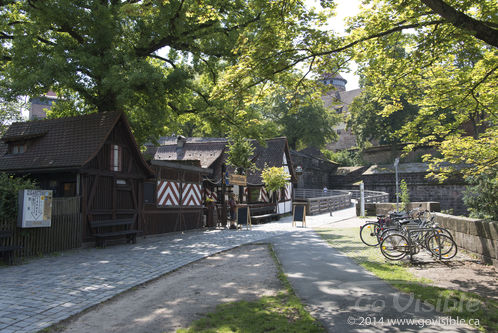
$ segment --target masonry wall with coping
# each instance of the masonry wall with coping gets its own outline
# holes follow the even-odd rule
[[[435,221],[440,226],[449,230],[453,236],[457,246],[475,254],[486,264],[492,264],[498,268],[498,222],[451,215],[438,212],[440,207],[438,202],[411,202],[407,209],[412,209],[418,207],[422,204],[421,209],[435,212]],[[386,214],[390,211],[394,211],[396,203],[365,203],[365,214],[368,216],[374,216],[380,214]],[[359,217],[360,214],[360,205],[356,204],[356,212]]]
[[[408,186],[410,200],[419,202],[428,201],[435,201],[440,202],[441,210],[452,210],[453,214],[463,215],[467,214],[467,209],[463,202],[463,193],[466,187],[462,180],[458,179],[449,179],[446,183],[442,184],[426,179],[425,177],[427,173],[399,173],[399,181],[405,180]],[[396,190],[395,176],[393,172],[392,174],[383,174],[363,175],[363,180],[365,185],[365,189],[370,190],[387,192],[391,194],[390,200],[395,202],[396,198],[395,194]]]
[[[493,221],[487,221],[439,213],[435,213],[435,221],[441,226],[451,231],[455,241],[459,247],[478,255],[482,261],[488,264],[492,264],[496,267],[498,267],[498,223]]]
[[[365,203],[365,215],[368,216],[384,215],[396,210],[396,202],[384,202],[382,203]],[[428,210],[432,212],[440,212],[440,202],[410,202],[408,205],[408,210],[419,208],[422,210]],[[356,206],[356,215],[360,217],[360,206],[358,203]],[[401,207],[401,202],[399,202],[399,207]]]

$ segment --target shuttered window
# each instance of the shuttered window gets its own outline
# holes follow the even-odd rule
[[[122,171],[122,150],[120,146],[118,145],[111,145],[111,164],[110,162],[111,167],[111,171],[115,171],[118,172]]]

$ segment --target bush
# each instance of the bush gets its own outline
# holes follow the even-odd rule
[[[361,151],[357,150],[344,150],[336,152],[329,151],[327,150],[323,150],[322,153],[330,160],[334,162],[339,164],[339,166],[360,166],[367,164],[362,160],[361,155]]]
[[[463,200],[467,207],[470,213],[470,217],[476,218],[487,219],[498,221],[498,173],[495,171],[473,177],[474,178],[469,179],[470,187],[469,185],[464,193]]]
[[[273,196],[278,191],[286,186],[289,181],[289,174],[286,173],[283,167],[265,167],[262,172],[261,176],[267,190],[273,192]]]
[[[402,211],[407,211],[408,206],[410,202],[409,195],[408,185],[404,179],[402,179],[400,185],[401,194],[400,192],[401,208]]]
[[[18,211],[18,191],[22,189],[37,189],[36,183],[32,180],[25,177],[15,177],[11,175],[4,173],[0,173],[0,219],[6,219],[8,218],[16,220]]]

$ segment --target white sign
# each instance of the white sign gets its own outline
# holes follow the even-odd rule
[[[24,228],[43,227],[51,227],[52,199],[52,190],[19,190],[19,206],[18,227]]]

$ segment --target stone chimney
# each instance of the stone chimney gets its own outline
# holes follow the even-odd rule
[[[183,157],[184,151],[184,146],[187,140],[184,136],[180,135],[177,138],[177,144],[176,149],[177,159],[181,159]]]

